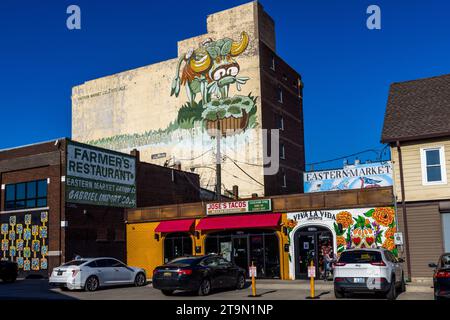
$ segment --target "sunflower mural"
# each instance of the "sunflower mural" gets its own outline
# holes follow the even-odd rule
[[[254,122],[254,116],[256,112],[256,98],[250,94],[246,95],[237,94],[233,96],[229,95],[233,86],[239,93],[250,78],[240,75],[240,65],[236,58],[246,51],[249,43],[249,37],[246,32],[242,32],[240,41],[235,41],[230,38],[223,38],[218,40],[208,39],[200,44],[198,48],[190,50],[179,58],[174,79],[172,83],[170,95],[178,97],[183,86],[187,96],[187,102],[180,108],[176,122],[180,128],[188,129],[194,127],[196,123],[201,123],[210,136],[214,135],[216,129],[219,128],[223,136],[235,135],[244,131],[249,127],[250,122]]]
[[[362,214],[355,217],[350,212],[346,211],[339,212],[336,216],[336,221],[333,225],[336,233],[337,248],[338,254],[346,249],[353,248],[373,248],[382,247],[391,251],[396,256],[398,256],[398,251],[394,243],[394,235],[396,231],[395,218],[395,209],[391,207],[382,207],[380,208],[373,208]]]
[[[287,232],[288,244],[290,247],[291,243],[291,236],[290,238],[291,233],[295,227],[296,227],[298,223],[297,221],[292,219],[288,219],[286,224],[285,227],[287,228]],[[292,258],[290,252],[289,253],[289,262],[293,261],[292,260]]]

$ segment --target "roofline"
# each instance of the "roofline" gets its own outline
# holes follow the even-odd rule
[[[397,141],[403,142],[407,141],[411,141],[429,139],[435,138],[450,137],[450,132],[442,132],[444,133],[434,134],[427,134],[414,136],[410,136],[394,138],[387,138],[383,139],[382,137],[381,143],[393,143]]]
[[[50,140],[33,143],[24,145],[18,146],[2,149],[0,149],[0,152],[10,151],[27,147],[35,146],[37,145],[44,144],[57,141],[60,140],[65,140],[70,138],[64,137],[60,137],[58,138],[52,139]]]

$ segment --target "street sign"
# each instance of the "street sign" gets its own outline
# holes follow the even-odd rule
[[[309,266],[308,269],[308,277],[311,278],[315,278],[316,276],[316,270],[315,266]]]
[[[256,266],[250,266],[249,269],[249,276],[252,277],[257,277],[257,270]]]
[[[403,235],[400,231],[399,233],[395,233],[394,236],[394,244],[397,245],[403,245]]]

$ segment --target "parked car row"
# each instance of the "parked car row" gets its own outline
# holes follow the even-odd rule
[[[373,293],[385,296],[388,300],[395,300],[398,294],[406,290],[405,276],[403,268],[403,259],[397,258],[389,250],[363,248],[365,249],[348,249],[341,253],[333,268],[334,292],[336,298],[340,299],[351,293]],[[176,291],[190,291],[202,295],[209,295],[213,289],[224,288],[244,289],[246,282],[246,271],[235,264],[218,255],[210,255],[183,257],[177,258],[154,269],[152,279],[153,288],[158,289],[165,295],[171,295]],[[143,286],[147,284],[147,275],[143,268],[131,267],[114,258],[105,257],[103,258],[78,258],[53,269],[49,281],[49,285],[66,290],[76,290],[95,291],[101,287],[120,285],[128,285]],[[434,298],[438,300],[450,297],[450,253],[444,253],[439,259],[438,263],[430,263],[429,267],[434,269],[433,279],[434,291]],[[9,261],[0,261],[0,279],[5,282],[14,282],[18,274],[18,268],[17,263]]]

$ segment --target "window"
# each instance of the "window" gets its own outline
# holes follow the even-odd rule
[[[284,73],[282,77],[284,81],[287,81],[288,79],[287,75],[285,74]]]
[[[14,184],[9,184],[5,186],[5,210],[14,210],[45,207],[47,206],[47,180],[36,180],[38,181],[33,181]]]
[[[282,170],[282,187],[285,188],[287,187],[287,183],[286,174],[284,170]]]
[[[282,86],[278,86],[278,102],[283,103],[283,91],[281,87]]]
[[[280,144],[280,159],[285,159],[285,148],[284,144]]]
[[[279,129],[283,131],[284,129],[284,119],[281,115],[279,116],[278,117],[278,125],[277,123],[278,129]]]
[[[271,58],[271,62],[270,69],[274,71],[275,71],[275,58],[273,55]]]
[[[423,185],[447,184],[447,181],[445,165],[444,147],[438,147],[436,148],[427,148],[421,149],[422,176]]]

